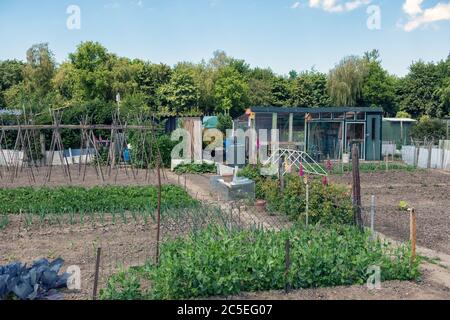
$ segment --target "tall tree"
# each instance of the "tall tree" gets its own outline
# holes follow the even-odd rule
[[[4,61],[0,61],[0,109],[6,108],[6,104],[4,100],[4,92],[14,86],[22,82],[23,78],[23,71],[24,65],[22,62],[15,60],[8,60]]]
[[[113,82],[113,76],[111,70],[115,57],[109,54],[107,50],[100,44],[96,42],[84,42],[79,45],[74,53],[69,54],[69,58],[74,68],[75,86],[74,95],[78,98],[84,100],[90,100],[99,99],[107,101],[113,101],[116,95],[113,91],[111,85]]]
[[[180,114],[192,114],[199,113],[199,97],[200,95],[199,90],[192,75],[184,69],[178,69],[173,72],[171,79],[168,83],[161,86],[158,91],[158,94],[160,106],[160,112],[167,114],[179,115]]]
[[[405,111],[412,115],[413,117],[418,118],[422,115],[427,115],[431,117],[440,117],[445,116],[448,112],[448,103],[445,103],[445,84],[448,78],[449,69],[445,62],[433,63],[427,63],[419,61],[412,64],[409,72],[400,82],[397,92],[400,106],[400,110]],[[444,101],[442,100],[444,96]]]
[[[34,92],[40,96],[44,96],[52,90],[52,81],[56,68],[56,64],[53,53],[50,50],[47,43],[40,43],[42,44],[37,44],[28,49],[26,54],[27,58],[27,63],[24,69],[24,83],[28,92]]]
[[[156,108],[158,99],[157,95],[159,88],[163,85],[167,84],[170,80],[172,72],[171,68],[167,65],[163,64],[154,64],[147,62],[142,64],[136,75],[136,80],[139,90],[146,95],[147,104],[152,108]]]
[[[313,70],[301,73],[292,83],[291,105],[297,107],[324,107],[330,105],[330,98],[327,91],[327,79],[325,74]]]
[[[232,67],[225,67],[220,70],[218,78],[215,85],[216,112],[228,114],[234,117],[242,113],[248,106],[249,101],[248,97],[249,93],[249,88],[247,83],[241,74]]]
[[[361,97],[364,80],[367,71],[366,60],[356,56],[350,56],[345,58],[333,69],[329,72],[328,88],[332,103],[337,106],[355,106],[360,98]]]
[[[365,53],[364,58],[366,66],[366,71],[363,82],[360,102],[358,104],[369,107],[382,107],[385,112],[391,116],[395,115],[397,111],[397,107],[395,100],[396,78],[388,74],[386,70],[382,68],[379,53],[376,49]]]

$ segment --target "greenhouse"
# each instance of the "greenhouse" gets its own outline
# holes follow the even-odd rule
[[[382,127],[383,133],[383,141],[388,142],[401,146],[402,145],[409,145],[411,142],[411,131],[412,127],[417,121],[412,119],[406,118],[384,118]]]
[[[269,131],[273,129],[278,129],[280,147],[305,151],[318,161],[329,159],[340,159],[344,153],[350,153],[352,145],[356,143],[360,149],[361,160],[381,160],[382,132],[382,120],[383,110],[379,108],[347,107],[301,108],[254,107],[247,110],[245,114],[234,120],[235,129],[244,129],[253,128],[257,130],[265,129]],[[268,137],[268,144],[271,145],[271,136],[269,132]]]

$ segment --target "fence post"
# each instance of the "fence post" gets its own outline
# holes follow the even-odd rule
[[[417,231],[417,218],[416,213],[414,208],[413,208],[408,209],[408,210],[410,214],[410,231],[411,251],[411,262],[412,264],[415,260],[416,256],[416,251]]]
[[[352,191],[353,197],[353,205],[355,206],[354,219],[355,224],[363,231],[363,226],[361,212],[361,187],[360,182],[359,153],[359,149],[357,144],[353,144],[352,151],[352,170],[353,182],[352,186],[353,192]]]
[[[278,176],[279,180],[280,190],[283,194],[284,188],[284,178],[283,174],[284,158],[281,156],[280,156],[278,164]]]
[[[291,265],[290,256],[290,243],[289,236],[286,240],[285,245],[285,293],[288,294],[290,290],[289,275],[290,263]]]
[[[93,292],[93,300],[97,300],[97,293],[98,283],[100,268],[100,267],[101,247],[98,247],[97,250],[96,262],[95,269],[94,283]]]

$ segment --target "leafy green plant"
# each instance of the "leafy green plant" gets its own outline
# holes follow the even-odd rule
[[[402,200],[399,202],[398,209],[401,211],[407,211],[409,207],[409,205],[406,201]]]
[[[31,188],[31,187],[11,189],[0,189],[0,214],[19,214],[20,212],[38,214],[42,223],[49,214],[72,214],[76,212],[83,215],[87,213],[91,214],[100,212],[119,213],[127,211],[155,211],[157,204],[157,199],[158,195],[157,188],[153,186],[103,186],[90,188],[76,187],[41,188]],[[198,203],[181,187],[172,185],[163,185],[162,190],[162,209],[165,211],[176,208],[193,206]],[[58,220],[53,221],[58,223]]]
[[[128,270],[124,270],[116,274],[109,278],[107,283],[106,288],[100,290],[100,299],[105,300],[143,300],[146,296],[142,289],[141,283],[142,279],[143,281],[145,268],[139,267],[141,268],[131,268]]]
[[[306,187],[302,178],[296,175],[287,175],[285,178],[285,188],[283,193],[281,192],[278,180],[274,177],[268,177],[260,175],[260,167],[256,166],[248,166],[240,171],[240,175],[251,179],[255,181],[256,197],[267,201],[268,205],[268,210],[272,212],[279,212],[288,215],[293,221],[305,221],[304,217],[306,210]],[[352,223],[353,211],[349,190],[344,187],[330,184],[324,185],[320,179],[310,179],[309,206],[308,214],[310,223],[331,224],[348,224]]]
[[[184,238],[163,243],[159,265],[147,264],[144,273],[151,282],[151,289],[135,296],[158,299],[184,299],[214,296],[227,296],[241,293],[268,290],[281,290],[285,285],[287,280],[293,289],[359,284],[364,284],[368,277],[368,267],[379,266],[381,270],[381,280],[413,280],[419,277],[419,259],[410,264],[411,251],[409,246],[393,247],[382,241],[371,241],[368,233],[361,233],[357,228],[350,226],[335,228],[312,227],[308,228],[297,227],[279,232],[256,229],[245,230],[231,229],[215,225]],[[108,287],[111,296],[118,298],[123,296],[128,297],[130,292],[136,290],[136,280],[131,281],[130,285],[125,286],[127,274],[120,274],[111,281]],[[291,265],[286,279],[285,269],[285,242],[290,239]],[[134,271],[130,271],[129,277],[133,277]]]
[[[217,171],[215,163],[211,164],[202,162],[203,163],[197,163],[181,164],[177,166],[174,170],[175,173],[179,175],[182,174],[190,173],[195,174],[216,173]]]

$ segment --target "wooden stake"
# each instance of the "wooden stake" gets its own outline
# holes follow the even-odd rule
[[[417,219],[415,210],[416,209],[412,208],[407,210],[410,212],[410,231],[411,251],[411,262],[412,264],[415,260],[416,256],[416,251],[417,231],[417,223],[416,219]]]
[[[93,292],[93,300],[97,300],[97,292],[99,275],[100,267],[100,261],[101,251],[101,247],[97,248],[97,253],[95,271],[94,283]]]
[[[359,159],[359,149],[357,144],[353,144],[352,153],[352,160],[353,190],[353,204],[355,208],[354,219],[355,224],[363,231],[363,225],[361,213],[361,187],[360,182]]]

